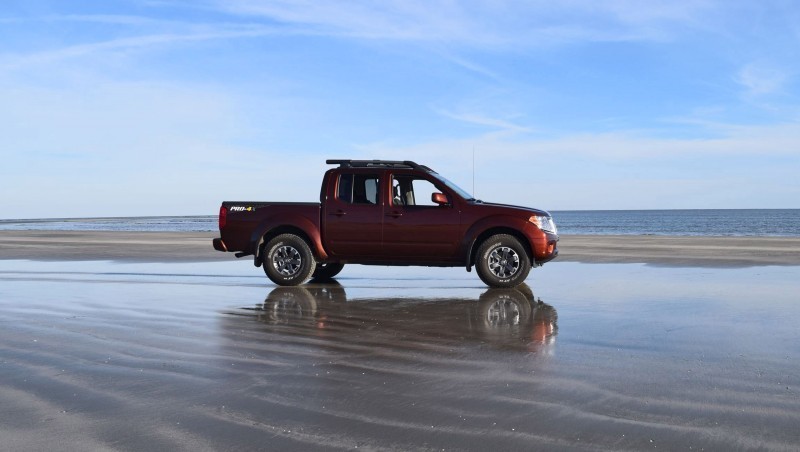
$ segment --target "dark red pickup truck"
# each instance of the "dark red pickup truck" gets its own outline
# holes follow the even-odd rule
[[[328,164],[339,164],[325,173],[322,183],[319,203],[223,202],[219,216],[220,237],[213,240],[213,247],[220,251],[234,251],[237,257],[254,256],[254,266],[262,266],[267,276],[278,285],[298,285],[311,278],[326,279],[337,275],[346,263],[381,265],[409,265],[450,267],[464,266],[469,272],[474,265],[479,276],[487,285],[494,287],[513,287],[523,282],[531,269],[555,258],[558,254],[556,226],[548,212],[529,208],[481,202],[427,167],[408,161],[357,160],[327,160]]]

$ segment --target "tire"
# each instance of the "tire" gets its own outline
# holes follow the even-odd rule
[[[294,234],[282,234],[273,238],[264,246],[262,266],[268,278],[276,284],[283,286],[293,286],[301,284],[308,280],[314,272],[316,263],[310,248],[304,239]]]
[[[477,249],[475,266],[480,279],[490,287],[499,288],[514,288],[523,282],[529,274],[531,266],[526,250],[517,238],[506,234],[500,234],[489,237]]]
[[[336,275],[340,273],[344,266],[344,264],[338,263],[322,263],[316,265],[316,268],[312,275],[312,279],[319,280],[329,280],[336,276]]]
[[[276,287],[268,295],[263,305],[262,312],[259,319],[266,323],[275,324],[282,324],[286,325],[297,324],[307,320],[313,321],[315,315],[317,311],[317,303],[314,296],[304,287]]]
[[[498,332],[501,328],[513,327],[517,328],[529,325],[531,321],[532,306],[530,301],[522,292],[517,289],[500,289],[490,288],[480,296],[478,306],[478,317],[480,320],[479,325],[482,324],[487,332]]]

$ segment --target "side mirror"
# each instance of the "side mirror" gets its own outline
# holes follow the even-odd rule
[[[442,193],[435,192],[431,194],[431,201],[441,206],[442,205],[448,205],[449,201],[446,195]]]

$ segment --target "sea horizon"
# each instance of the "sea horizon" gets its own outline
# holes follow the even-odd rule
[[[551,213],[572,212],[637,212],[641,211],[645,212],[662,211],[668,212],[675,211],[783,211],[800,210],[800,206],[795,208],[663,208],[641,209],[561,209],[545,210]],[[187,218],[210,217],[217,217],[217,214],[195,214],[173,215],[157,215],[152,215],[112,216],[86,216],[64,217],[19,218],[0,218],[0,222],[48,221],[65,220],[89,220],[112,219],[145,218]]]
[[[791,237],[800,236],[800,208],[786,209],[686,209],[556,210],[550,211],[556,222],[560,234],[569,235],[665,235],[688,236],[768,236]],[[217,215],[189,215],[175,216],[153,215],[122,217],[109,216],[103,217],[33,218],[23,219],[0,219],[0,230],[100,231],[179,232],[218,232]]]

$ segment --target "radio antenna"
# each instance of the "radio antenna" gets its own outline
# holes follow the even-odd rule
[[[473,198],[476,198],[475,187],[475,147],[473,144],[472,155],[472,185],[473,185],[472,189],[473,193],[472,192]]]

